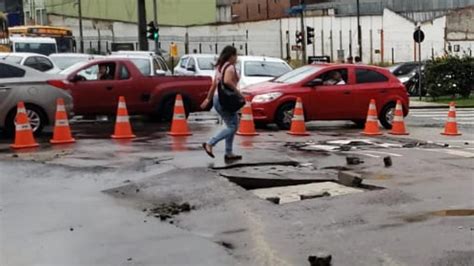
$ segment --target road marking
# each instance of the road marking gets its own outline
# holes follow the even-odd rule
[[[352,154],[361,155],[374,158],[380,158],[380,156],[370,154],[363,152],[343,152],[347,154]]]
[[[440,152],[445,153],[452,155],[468,158],[474,158],[474,153],[465,151],[458,150],[446,149],[426,149],[428,150]]]
[[[410,116],[417,117],[438,117],[442,115],[438,115],[422,114],[415,114]],[[459,113],[455,115],[457,116],[455,117],[469,117],[474,118],[474,114],[465,114],[461,113],[460,115]],[[444,114],[445,117],[447,117],[447,114]]]

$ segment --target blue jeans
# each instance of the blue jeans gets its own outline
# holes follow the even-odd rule
[[[219,142],[225,139],[225,155],[233,155],[233,142],[236,131],[237,132],[239,121],[238,112],[231,113],[224,110],[223,109],[219,102],[219,98],[216,94],[213,99],[213,105],[215,109],[222,118],[226,126],[227,127],[223,129],[217,134],[208,141],[208,145],[215,146]]]

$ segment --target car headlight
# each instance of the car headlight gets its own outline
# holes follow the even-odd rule
[[[255,96],[252,100],[253,103],[265,103],[270,102],[282,96],[282,93],[278,92],[273,92],[275,93],[269,93]]]

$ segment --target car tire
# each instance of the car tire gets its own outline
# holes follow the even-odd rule
[[[47,117],[43,109],[35,105],[25,104],[26,109],[34,135],[38,135],[42,133],[44,127],[47,123]],[[15,128],[14,121],[16,114],[16,108],[9,112],[7,116],[5,125],[6,125],[5,131],[8,136],[13,136],[15,133]]]
[[[379,120],[382,125],[385,129],[391,129],[392,127],[392,123],[395,112],[395,103],[393,102],[389,102],[391,103],[386,104],[382,109],[379,116]]]
[[[167,122],[173,121],[172,120],[174,111],[175,97],[171,97],[166,100],[165,100],[163,105],[159,113],[160,120]],[[183,99],[183,103],[185,111],[186,118],[188,118],[190,112],[188,111],[190,110],[188,101],[184,98]]]
[[[282,130],[286,130],[290,129],[291,125],[291,120],[293,116],[294,106],[295,108],[295,102],[289,102],[284,104],[279,107],[276,113],[275,120],[276,125],[277,124],[278,128]]]
[[[356,120],[352,120],[352,122],[357,126],[355,127],[361,129],[365,127],[366,120],[364,119],[360,119]]]

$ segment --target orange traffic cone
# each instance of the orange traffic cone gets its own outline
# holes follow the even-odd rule
[[[311,134],[306,132],[304,115],[303,106],[301,98],[298,97],[297,100],[293,114],[293,115],[290,132],[286,132],[291,135],[303,136],[307,136]]]
[[[447,121],[445,125],[445,131],[442,133],[441,134],[449,136],[458,136],[462,134],[458,132],[456,118],[456,112],[455,103],[451,101],[450,106]]]
[[[237,131],[237,135],[248,136],[253,136],[260,135],[256,132],[253,118],[253,114],[250,99],[246,98],[246,103],[243,109],[242,110],[242,114],[238,132]]]
[[[67,114],[65,109],[64,102],[62,98],[58,98],[57,101],[57,106],[55,118],[55,126],[54,128],[53,139],[50,140],[50,143],[55,144],[59,144],[74,143],[76,139],[72,138],[72,137],[69,125],[68,120]]]
[[[371,99],[369,106],[368,113],[364,130],[363,135],[382,135],[382,134],[379,128],[377,112],[375,100]]]
[[[390,134],[395,135],[406,135],[410,134],[406,131],[404,120],[402,105],[400,100],[397,100],[396,108],[395,109],[395,113],[392,124],[392,129],[390,133]]]
[[[23,102],[19,102],[17,105],[17,113],[15,119],[15,142],[10,147],[14,149],[31,148],[38,147],[39,145],[35,140],[33,136],[33,132],[27,115],[25,106]]]
[[[189,131],[184,107],[182,98],[180,94],[177,94],[176,97],[173,116],[172,124],[170,132],[168,132],[168,135],[175,136],[188,136],[193,134],[189,132]]]
[[[131,124],[130,123],[127,109],[125,99],[123,96],[120,96],[118,105],[116,121],[115,126],[115,131],[113,135],[111,137],[114,139],[126,139],[135,138],[135,136],[132,132]]]

